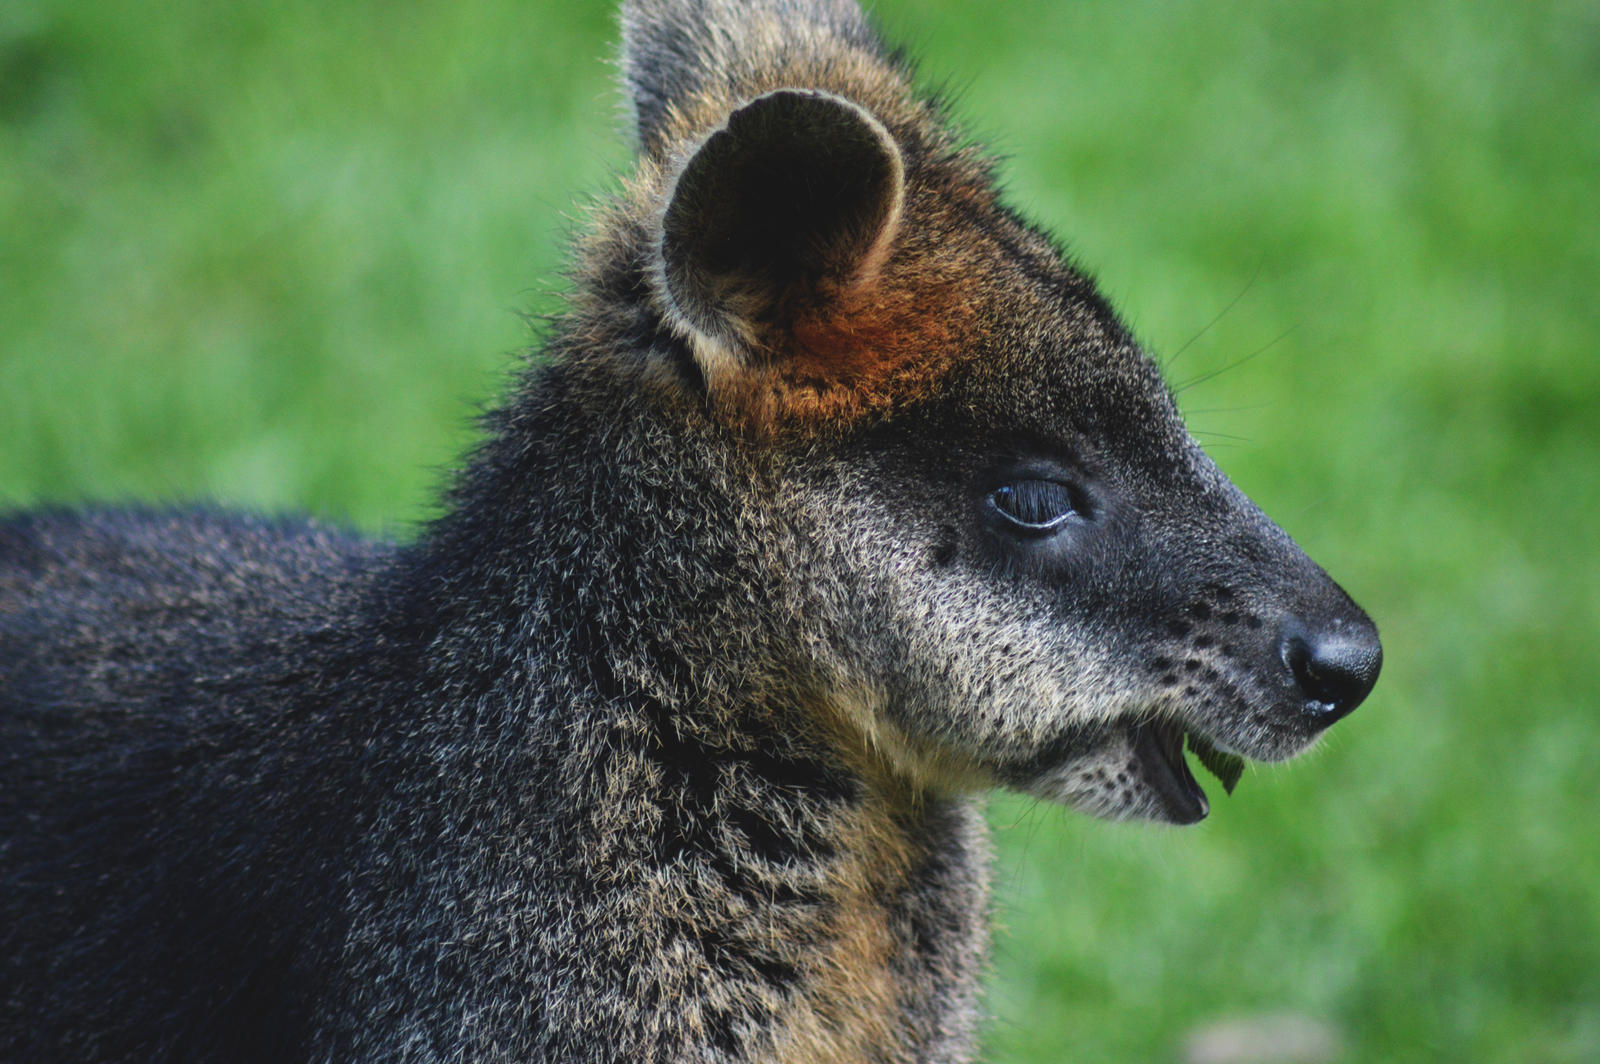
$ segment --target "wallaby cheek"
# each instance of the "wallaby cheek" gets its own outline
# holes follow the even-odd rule
[[[1029,758],[1070,728],[1111,718],[1126,707],[1128,693],[1114,654],[1094,639],[1092,629],[1066,625],[1034,603],[1001,592],[989,581],[965,574],[931,576],[914,558],[902,555],[899,564],[866,578],[880,590],[868,600],[851,605],[846,644],[873,648],[873,653],[856,658],[883,696],[877,712],[890,726],[921,743],[934,745],[945,757],[991,776],[997,766]]]

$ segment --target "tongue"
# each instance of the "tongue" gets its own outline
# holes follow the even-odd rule
[[[1147,782],[1158,796],[1161,817],[1174,824],[1192,824],[1204,818],[1209,810],[1207,799],[1188,767],[1183,752],[1183,732],[1176,726],[1154,721],[1138,724],[1134,732],[1134,754]]]

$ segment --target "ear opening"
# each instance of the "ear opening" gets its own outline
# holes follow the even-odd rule
[[[899,225],[904,193],[904,170],[900,152],[888,130],[860,106],[826,92],[785,89],[766,94],[738,109],[702,143],[681,171],[664,212],[660,238],[662,281],[672,309],[691,329],[719,349],[762,347],[764,333],[795,300],[817,306],[871,284],[888,255]]]

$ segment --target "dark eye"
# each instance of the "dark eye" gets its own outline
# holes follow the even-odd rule
[[[1054,480],[1030,479],[1016,481],[995,489],[989,497],[990,503],[1003,517],[1023,531],[1038,535],[1053,532],[1071,520],[1086,517],[1084,509],[1079,503],[1076,492],[1066,484]]]

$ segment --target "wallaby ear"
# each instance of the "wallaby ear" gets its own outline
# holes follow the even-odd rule
[[[784,89],[763,95],[737,110],[701,144],[682,169],[669,196],[660,231],[661,278],[672,311],[698,336],[697,352],[708,379],[785,345],[776,333],[797,315],[820,313],[871,286],[889,254],[898,229],[904,193],[904,168],[899,150],[886,128],[862,108],[838,96],[818,91]]]

